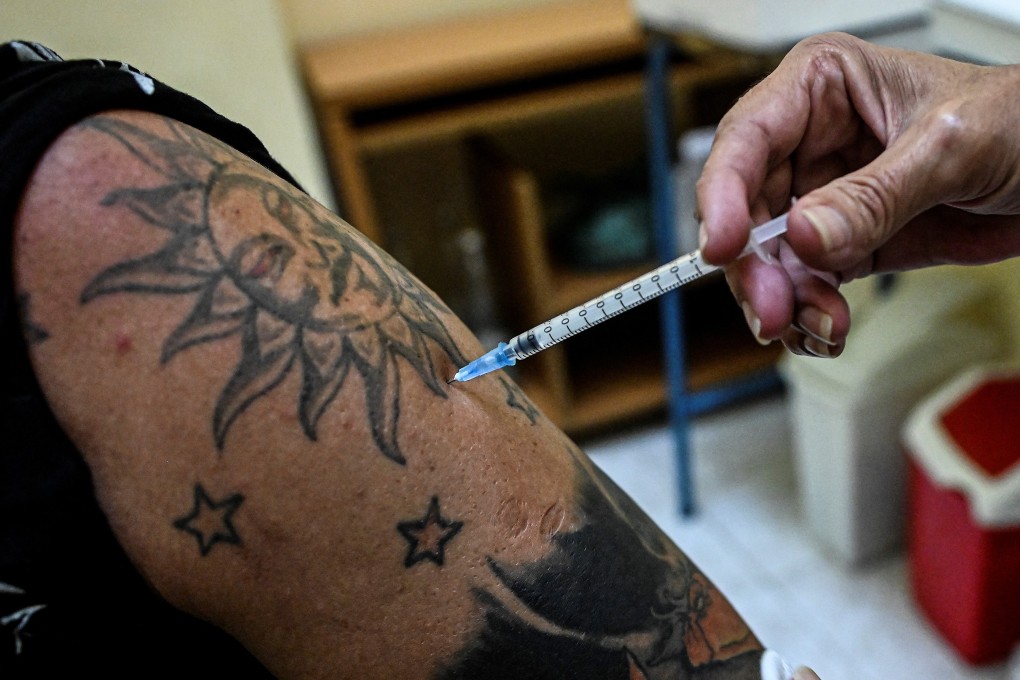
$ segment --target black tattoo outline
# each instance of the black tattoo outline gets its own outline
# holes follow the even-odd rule
[[[241,493],[231,494],[219,501],[213,501],[201,484],[196,482],[194,489],[192,510],[187,514],[174,520],[172,524],[176,528],[195,537],[202,557],[207,556],[215,544],[220,543],[241,545],[242,541],[232,521],[233,516],[245,499]],[[209,513],[218,514],[222,527],[211,528],[198,526],[203,520],[209,522]]]
[[[317,424],[353,371],[360,376],[372,437],[382,454],[401,465],[406,461],[397,438],[400,412],[400,359],[410,366],[432,393],[445,399],[447,395],[428,346],[435,345],[457,366],[467,363],[439,315],[451,312],[391,257],[357,240],[339,218],[280,179],[253,170],[253,163],[228,146],[168,119],[163,137],[115,117],[99,116],[81,124],[115,139],[165,182],[157,187],[128,187],[110,192],[101,204],[127,210],[168,235],[161,249],[117,263],[98,274],[81,293],[82,304],[116,293],[195,296],[195,307],[164,342],[162,363],[190,347],[238,337],[242,356],[219,396],[212,418],[216,449],[223,451],[229,428],[249,406],[278,387],[292,372],[299,372],[298,415],[304,434],[316,442]],[[251,238],[239,238],[225,212],[258,205],[267,230]],[[363,302],[355,311],[345,311],[345,303],[353,297]]]
[[[445,545],[462,529],[464,522],[444,518],[441,513],[438,496],[432,496],[424,516],[420,519],[404,521],[397,524],[397,530],[408,543],[408,550],[404,562],[405,567],[409,568],[424,560],[431,561],[439,566],[443,566]]]
[[[518,385],[501,376],[499,381],[507,392],[507,397],[506,402],[511,408],[522,412],[532,425],[536,425],[539,414],[538,410],[527,397]]]

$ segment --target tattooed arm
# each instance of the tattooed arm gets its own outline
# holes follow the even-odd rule
[[[42,159],[24,199],[16,227],[15,260],[18,289],[31,294],[32,318],[49,336],[32,347],[33,362],[49,402],[92,469],[98,498],[121,543],[146,579],[173,605],[226,629],[280,677],[523,678],[757,678],[761,646],[718,591],[605,476],[502,375],[447,387],[446,379],[481,348],[465,327],[418,281],[336,217],[265,170],[196,130],[149,114],[120,112],[87,119],[64,134]]]

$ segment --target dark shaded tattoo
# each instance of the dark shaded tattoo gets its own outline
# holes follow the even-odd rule
[[[317,423],[354,371],[360,378],[373,439],[384,455],[401,464],[405,461],[398,439],[401,388],[398,358],[409,365],[434,394],[445,398],[445,381],[439,378],[428,344],[435,344],[458,366],[466,362],[439,315],[449,311],[398,263],[352,234],[350,229],[323,207],[270,173],[253,170],[252,163],[210,137],[167,120],[165,134],[157,135],[116,118],[97,117],[84,124],[117,140],[163,179],[161,185],[118,189],[104,198],[103,205],[129,210],[166,236],[159,250],[112,265],[93,279],[80,296],[83,304],[112,293],[193,296],[195,306],[164,343],[162,362],[191,347],[237,337],[242,355],[219,397],[212,418],[216,446],[222,451],[230,425],[254,402],[274,390],[292,373],[299,374],[298,415],[307,438],[317,439]],[[235,227],[243,220],[259,226],[260,232],[251,235]]]
[[[400,522],[396,528],[408,543],[408,550],[404,561],[405,567],[410,567],[422,561],[427,560],[443,566],[445,545],[463,528],[463,522],[447,519],[441,515],[438,497],[433,496],[424,516],[420,519]]]
[[[18,304],[21,314],[21,320],[22,328],[27,345],[34,345],[47,340],[50,336],[49,332],[36,323],[33,319],[30,310],[30,294],[26,293],[18,294]]]
[[[761,650],[758,642],[717,590],[650,521],[631,499],[578,451],[572,451],[579,474],[579,506],[574,523],[552,536],[549,556],[528,565],[489,558],[489,566],[501,587],[475,590],[477,599],[485,611],[486,624],[478,640],[438,677],[449,680],[483,677],[494,680],[586,678],[623,680],[706,679],[758,679]]]
[[[512,408],[521,411],[533,425],[536,424],[539,413],[538,409],[529,400],[520,387],[505,378],[501,377],[498,379],[503,386],[507,393],[507,398],[506,403]]]
[[[173,521],[174,527],[195,537],[197,541],[201,555],[206,557],[216,543],[241,545],[241,539],[233,524],[233,516],[245,499],[241,493],[232,494],[219,501],[213,501],[201,484],[196,483],[194,488],[193,507],[189,513]]]

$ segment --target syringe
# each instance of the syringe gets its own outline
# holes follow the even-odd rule
[[[701,257],[700,250],[695,250],[526,331],[506,342],[500,342],[498,346],[460,369],[451,381],[464,382],[496,370],[510,366],[606,320],[716,271],[719,267],[706,263]],[[785,233],[787,228],[787,213],[752,229],[747,244],[740,257],[753,252],[765,261],[771,261],[771,257],[763,247],[764,243]]]

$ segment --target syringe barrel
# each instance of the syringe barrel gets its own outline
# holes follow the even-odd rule
[[[661,289],[643,296],[638,292],[640,279],[635,279],[598,297],[581,304],[522,333],[507,342],[508,347],[518,360],[531,356],[589,328],[605,321],[625,311],[632,306],[661,294]],[[655,277],[657,272],[652,272],[645,277]]]
[[[539,352],[555,343],[555,341],[541,344],[535,329],[531,329],[514,337],[507,342],[508,348],[515,356],[515,360],[521,360]]]
[[[500,360],[505,360],[507,365],[531,356],[608,319],[715,271],[718,267],[704,261],[697,250],[667,263],[616,288],[530,329],[507,341],[505,345],[498,348]],[[787,224],[785,214],[751,230],[751,235],[744,254],[754,251],[766,262],[771,261],[771,256],[761,245],[785,233]]]
[[[622,313],[633,307],[648,301],[714,271],[716,267],[703,262],[698,251],[694,251],[571,309],[518,335],[507,342],[508,348],[519,361]]]

